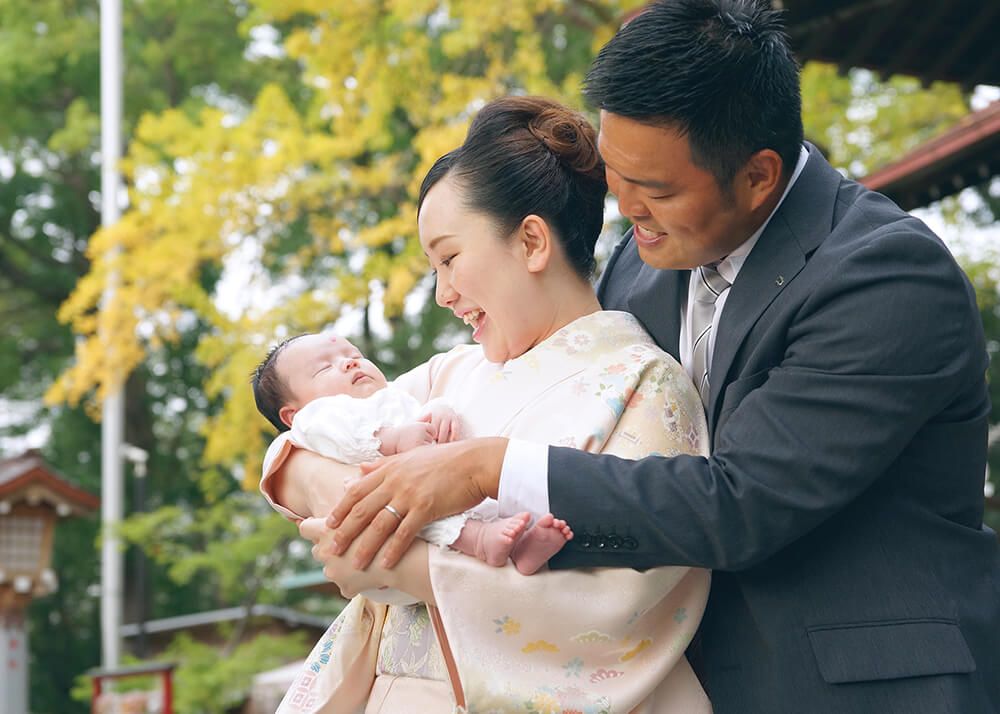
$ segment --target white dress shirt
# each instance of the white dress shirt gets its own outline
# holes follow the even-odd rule
[[[509,440],[501,470],[498,499],[500,515],[506,516],[524,511],[535,513],[549,513],[548,472],[548,445],[520,440]],[[752,235],[718,264],[717,270],[729,283],[733,283],[751,251],[801,173],[808,159],[808,150],[803,146],[791,178],[782,195],[771,214]],[[693,303],[693,281],[689,281],[689,293],[682,310],[680,334],[680,359],[682,365],[691,376],[692,345],[691,340],[691,311],[686,307]],[[715,305],[707,357],[707,364],[710,369],[719,321],[730,289],[726,289],[719,296]]]

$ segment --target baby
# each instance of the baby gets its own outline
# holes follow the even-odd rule
[[[272,349],[253,374],[252,383],[257,409],[281,432],[265,457],[262,487],[269,476],[278,455],[288,446],[286,442],[350,465],[370,461],[431,443],[458,440],[461,431],[459,416],[441,400],[432,400],[422,407],[414,397],[390,385],[380,370],[346,339],[328,334],[306,334],[288,339]],[[567,523],[546,513],[529,529],[530,513],[485,520],[474,511],[430,523],[420,533],[421,539],[476,557],[493,566],[501,566],[510,558],[520,573],[531,574],[539,569],[573,537]],[[387,601],[385,592],[372,599]]]

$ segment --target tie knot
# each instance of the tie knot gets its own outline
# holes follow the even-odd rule
[[[721,293],[730,287],[731,283],[719,273],[715,266],[709,265],[702,265],[697,272],[697,277],[699,284],[699,300],[714,303]]]

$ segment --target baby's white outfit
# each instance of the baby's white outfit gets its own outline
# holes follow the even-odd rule
[[[416,421],[427,410],[413,396],[390,385],[366,398],[356,398],[345,395],[319,397],[308,403],[294,415],[290,430],[282,433],[271,443],[264,457],[261,491],[273,508],[287,517],[298,520],[298,516],[273,501],[264,485],[276,467],[283,462],[286,451],[292,446],[305,449],[346,464],[353,465],[380,458],[381,440],[375,435],[381,428],[401,426]],[[490,513],[481,513],[476,510],[434,521],[426,525],[418,534],[424,541],[446,548],[456,540],[469,517],[495,517],[495,501]],[[410,595],[390,588],[361,593],[372,600],[392,605],[411,604],[418,601]]]

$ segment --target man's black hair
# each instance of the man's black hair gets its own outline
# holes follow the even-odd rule
[[[688,138],[694,163],[713,174],[721,188],[727,189],[737,172],[757,150],[772,149],[781,156],[786,177],[795,168],[803,138],[798,65],[791,52],[779,14],[766,3],[750,0],[658,0],[630,21],[601,49],[585,80],[584,94],[594,107],[647,124],[675,129]]]

